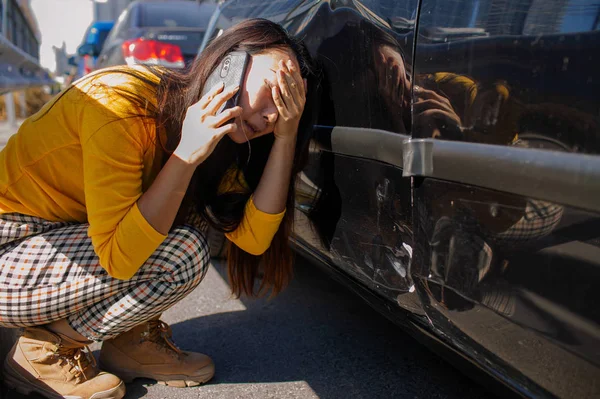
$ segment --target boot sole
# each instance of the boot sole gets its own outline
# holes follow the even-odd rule
[[[137,378],[142,378],[154,380],[161,385],[180,388],[193,387],[201,385],[212,379],[214,375],[214,367],[212,367],[203,374],[194,376],[178,375],[167,375],[147,373],[132,370],[122,369],[117,369],[106,367],[100,362],[99,367],[102,370],[117,376],[126,383],[131,383]]]
[[[23,395],[29,395],[32,393],[36,393],[50,399],[83,399],[83,397],[71,395],[61,395],[54,391],[51,391],[38,386],[33,385],[32,382],[24,378],[17,372],[5,361],[4,368],[4,382],[7,388],[12,389]],[[116,387],[105,391],[97,392],[90,397],[90,399],[121,399],[125,396],[126,390],[124,382],[123,381]]]

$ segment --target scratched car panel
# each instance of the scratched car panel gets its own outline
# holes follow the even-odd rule
[[[298,178],[294,246],[350,285],[374,306],[414,334],[433,337],[451,352],[457,364],[465,359],[516,395],[534,397],[592,398],[600,396],[600,311],[598,307],[600,274],[600,167],[600,108],[598,62],[600,51],[600,6],[592,0],[560,0],[548,2],[534,0],[284,1],[235,1],[224,2],[219,23],[224,28],[243,18],[262,16],[277,21],[303,40],[322,71],[319,112],[309,152],[309,162]]]

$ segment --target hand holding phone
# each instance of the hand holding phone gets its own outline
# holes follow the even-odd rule
[[[197,166],[205,160],[212,153],[222,137],[237,130],[237,126],[234,122],[235,118],[241,115],[242,109],[237,105],[239,94],[245,76],[245,72],[249,55],[244,52],[232,52],[226,56],[210,75],[205,84],[200,101],[188,108],[182,127],[180,142],[173,154],[187,163]]]
[[[239,93],[244,80],[249,56],[246,52],[235,51],[226,55],[209,76],[204,85],[199,102],[189,107],[183,123],[180,142],[173,154],[186,162],[197,166],[209,156],[223,136],[236,131],[237,127],[234,122],[235,118],[241,115],[242,110],[237,105],[239,98]]]

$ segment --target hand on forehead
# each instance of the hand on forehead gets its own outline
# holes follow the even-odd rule
[[[281,69],[280,64],[281,60],[285,63],[291,61],[293,66],[299,71],[300,69],[298,62],[294,54],[290,50],[276,49],[269,50],[253,55],[252,60],[252,69],[256,69],[257,74],[263,75],[263,79],[267,79],[272,85],[276,84],[277,80],[276,72]]]

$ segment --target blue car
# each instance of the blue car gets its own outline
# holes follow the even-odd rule
[[[78,65],[78,75],[83,76],[91,72],[95,69],[97,58],[101,51],[105,41],[109,33],[114,25],[114,21],[96,21],[89,26],[84,36],[83,42],[79,47],[77,51],[82,60]]]

